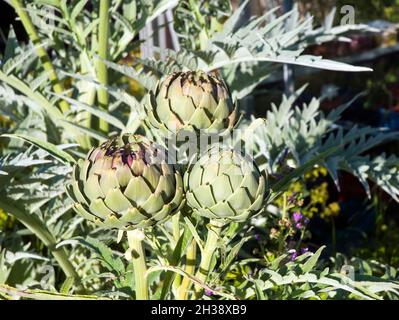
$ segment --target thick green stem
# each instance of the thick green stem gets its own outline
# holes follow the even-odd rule
[[[179,212],[172,217],[173,235],[173,236],[174,239],[176,246],[180,238],[180,212]],[[182,277],[179,275],[175,275],[173,283],[173,287],[176,288],[177,288],[180,286]]]
[[[20,18],[23,25],[32,42],[36,47],[37,54],[42,62],[44,70],[46,71],[51,82],[55,93],[62,94],[64,89],[57,76],[56,72],[46,51],[43,47],[36,29],[29,16],[23,6],[22,2],[19,0],[11,0],[11,3]],[[67,112],[70,108],[68,103],[64,100],[60,100],[59,104],[63,113]]]
[[[202,253],[201,261],[199,269],[196,275],[196,278],[203,282],[205,282],[209,274],[213,255],[214,255],[217,250],[217,243],[220,237],[221,231],[224,224],[218,221],[211,220],[208,228],[208,233],[206,243],[204,249]],[[202,289],[199,285],[195,285],[195,290],[197,298],[200,297]]]
[[[67,277],[73,277],[78,280],[78,276],[75,269],[68,258],[67,254],[63,248],[56,249],[56,241],[54,237],[41,221],[33,215],[26,213],[20,209],[5,202],[0,202],[0,207],[4,209],[8,213],[12,214],[15,218],[23,224],[43,242],[49,249]]]
[[[196,262],[196,251],[197,245],[195,239],[192,239],[192,240],[187,250],[186,259],[185,272],[190,275],[194,275]],[[187,300],[189,295],[189,291],[192,284],[192,282],[188,277],[184,277],[180,286],[178,290],[178,299],[181,300]]]
[[[61,249],[51,251],[54,257],[63,271],[67,277],[73,277],[74,279],[78,279],[78,275],[70,261],[66,251],[62,248],[59,248]],[[82,291],[82,286],[78,283],[78,289]]]
[[[100,0],[99,18],[100,18],[99,24],[98,35],[98,54],[99,58],[97,61],[97,74],[98,80],[104,87],[98,87],[98,100],[101,107],[106,110],[108,107],[109,98],[108,93],[105,87],[108,84],[108,73],[107,68],[104,62],[108,57],[108,48],[109,26],[110,21],[109,18],[109,0]],[[109,132],[108,123],[101,119],[99,120],[100,128],[105,132]]]
[[[145,253],[142,244],[143,239],[144,241],[144,233],[140,230],[135,230],[131,231],[128,231],[129,250],[131,250],[131,258],[133,263],[135,283],[136,299],[139,300],[148,300],[148,286],[146,276],[147,266],[146,268]]]
[[[173,215],[172,219],[173,233],[173,237],[176,243],[179,241],[180,237],[180,212]]]
[[[95,86],[87,81],[81,80],[78,85],[81,85],[82,89],[80,90],[81,94],[77,99],[90,106],[94,105],[96,97],[96,90]],[[90,113],[86,111],[81,111],[77,116],[77,122],[83,125],[88,128],[92,128],[92,117]],[[86,52],[82,52],[80,55],[81,72],[83,75],[90,74],[91,67],[89,59]],[[82,134],[77,137],[78,144],[85,149],[89,149],[91,146],[91,141],[90,137],[84,134]]]

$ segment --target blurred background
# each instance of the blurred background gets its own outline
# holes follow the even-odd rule
[[[395,131],[399,130],[399,6],[399,0],[333,1],[303,0],[305,1],[252,1],[251,10],[267,10],[277,3],[282,6],[297,4],[301,12],[310,12],[318,22],[322,22],[335,6],[336,10],[335,23],[338,24],[343,15],[339,12],[344,5],[351,5],[355,10],[355,23],[364,23],[379,30],[374,33],[351,34],[352,42],[331,42],[318,46],[314,46],[308,49],[309,53],[340,61],[372,68],[374,72],[366,73],[344,73],[297,67],[291,68],[291,79],[284,81],[284,73],[279,71],[258,87],[253,97],[255,109],[259,115],[264,115],[264,110],[258,110],[256,106],[268,105],[281,99],[281,92],[289,92],[307,83],[307,89],[300,98],[304,102],[308,102],[313,96],[319,97],[323,96],[322,108],[326,113],[349,101],[357,94],[364,93],[362,97],[356,100],[343,115],[341,124],[349,128],[355,124],[362,126],[369,125]],[[339,192],[331,180],[326,178],[327,174],[322,171],[309,173],[304,189],[309,193],[308,201],[313,203],[309,207],[315,206],[321,213],[311,219],[310,229],[312,234],[312,243],[330,243],[330,250],[357,255],[366,259],[373,258],[395,266],[399,266],[399,205],[377,188],[372,189],[371,200],[367,197],[360,183],[350,175],[341,174],[342,188]],[[399,154],[399,142],[395,141],[375,149],[372,153],[377,154],[381,152]]]
[[[245,100],[246,107],[254,110],[257,116],[264,117],[266,113],[265,106],[269,106],[273,101],[277,106],[282,98],[283,93],[290,94],[303,85],[308,84],[307,90],[299,97],[299,104],[310,101],[312,97],[322,97],[322,108],[326,113],[350,100],[359,93],[364,93],[345,112],[340,124],[349,128],[354,125],[382,127],[388,130],[399,131],[399,0],[367,0],[363,1],[345,0],[250,0],[246,13],[247,17],[261,14],[279,5],[279,15],[297,5],[304,20],[308,14],[314,15],[315,23],[322,23],[335,7],[335,24],[339,24],[346,12],[345,6],[353,6],[355,23],[363,23],[375,28],[377,32],[352,34],[350,42],[330,42],[308,48],[308,53],[356,65],[370,67],[375,71],[366,73],[350,73],[326,71],[310,68],[282,66],[256,88],[253,94]],[[355,178],[344,174],[340,177],[342,188],[338,191],[323,167],[306,174],[305,181],[291,186],[292,192],[301,192],[305,198],[304,212],[310,219],[310,230],[312,235],[309,241],[309,247],[327,244],[329,253],[337,251],[383,262],[399,268],[399,206],[380,189],[371,188],[371,198],[367,197],[361,185]],[[154,34],[152,25],[148,25],[139,37],[146,41],[141,46],[141,53],[151,55],[152,45],[171,47],[175,46],[173,29],[166,27]],[[1,0],[0,5],[1,18],[0,23],[0,46],[2,51],[11,24],[15,30],[21,42],[25,31],[16,19],[13,9]],[[221,22],[242,2],[238,0],[229,1],[219,0],[216,8],[208,7],[203,10],[218,10],[219,18]],[[379,147],[371,153],[399,154],[399,141],[394,141]],[[162,25],[172,20],[171,11],[152,23]],[[139,91],[140,87],[133,81],[128,80],[130,91]],[[174,31],[189,26],[179,24],[179,19],[175,17]],[[123,63],[129,63],[129,59],[134,59],[134,51]]]

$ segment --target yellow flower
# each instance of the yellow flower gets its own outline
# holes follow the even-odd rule
[[[336,217],[338,216],[340,212],[340,208],[338,202],[333,202],[329,204],[320,215],[323,219],[327,219]]]
[[[8,216],[7,212],[6,214],[0,207],[0,231],[6,228],[12,228],[14,222],[14,218],[12,216]]]
[[[328,186],[327,182],[323,182],[323,183],[313,189],[310,190],[310,193],[311,203],[316,204],[325,204],[328,200],[329,199]]]
[[[3,229],[4,225],[5,226],[7,219],[7,215],[1,208],[0,210],[0,229]]]
[[[308,180],[313,181],[320,177],[324,177],[327,176],[328,172],[326,168],[324,167],[315,167],[315,168],[305,174],[305,179]]]
[[[328,206],[333,214],[334,216],[338,216],[338,215],[340,211],[340,207],[338,203],[339,202],[333,202],[328,205]]]

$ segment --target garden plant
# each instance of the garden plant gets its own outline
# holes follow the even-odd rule
[[[234,10],[228,0],[5,0],[15,11],[29,39],[20,42],[11,26],[1,58],[0,71],[0,299],[260,299],[397,299],[399,295],[399,269],[374,260],[364,260],[325,250],[325,246],[307,247],[309,221],[319,206],[304,205],[302,189],[294,189],[313,172],[325,172],[340,189],[339,172],[347,172],[359,180],[368,195],[372,196],[371,182],[399,203],[399,159],[394,155],[369,156],[367,152],[376,146],[398,138],[398,133],[377,128],[353,125],[349,131],[338,123],[341,114],[350,107],[352,101],[326,114],[320,110],[321,96],[301,105],[296,102],[307,87],[303,87],[270,106],[264,106],[264,117],[258,117],[247,104],[256,87],[285,64],[345,72],[373,72],[370,68],[352,65],[306,54],[306,47],[334,40],[347,41],[351,32],[376,32],[364,24],[333,25],[334,11],[316,28],[312,17],[301,18],[296,7],[283,14],[277,8],[260,16],[245,18],[246,1]],[[169,29],[169,49],[153,45],[148,55],[143,30],[151,24],[153,32]],[[330,218],[338,210],[335,204],[322,205],[325,216]]]

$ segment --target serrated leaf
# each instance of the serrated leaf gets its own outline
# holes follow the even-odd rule
[[[310,272],[316,265],[317,262],[320,257],[322,251],[324,250],[325,246],[322,246],[305,262],[301,268],[304,273]]]
[[[85,239],[81,239],[80,242],[81,243],[93,251],[103,263],[106,268],[110,271],[115,272],[120,275],[125,273],[125,267],[121,258],[115,256],[112,250],[99,240],[89,237]]]
[[[58,160],[65,164],[71,164],[75,163],[75,159],[70,155],[64,151],[60,149],[55,145],[46,141],[40,140],[36,138],[29,136],[21,134],[4,134],[0,136],[2,137],[15,138],[21,139],[30,143],[46,151],[52,156]]]
[[[106,112],[94,107],[90,106],[89,105],[74,99],[70,98],[66,96],[53,93],[52,92],[53,95],[58,97],[66,101],[72,105],[74,105],[81,110],[82,110],[86,111],[99,118],[114,126],[119,129],[123,130],[125,127],[123,123],[120,120]]]
[[[77,17],[81,12],[84,8],[88,0],[80,0],[74,7],[72,11],[70,19],[71,19],[72,23],[75,23],[75,21]]]

